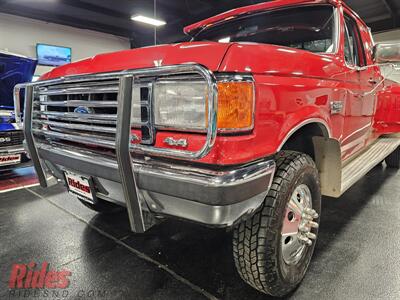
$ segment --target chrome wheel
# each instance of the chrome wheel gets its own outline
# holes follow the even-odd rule
[[[318,223],[314,222],[313,220],[318,218],[318,213],[312,209],[312,195],[308,185],[302,184],[295,189],[286,207],[281,234],[281,251],[283,259],[287,265],[294,265],[298,263],[304,255],[307,247],[312,245],[312,240],[316,240],[316,235],[311,232],[312,228],[318,228]]]

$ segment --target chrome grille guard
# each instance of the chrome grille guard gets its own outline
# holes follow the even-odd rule
[[[33,127],[33,105],[35,89],[39,87],[70,83],[77,84],[90,81],[115,79],[119,81],[115,146],[118,168],[123,189],[131,226],[134,232],[144,232],[146,228],[141,207],[141,201],[132,164],[132,152],[139,152],[145,154],[180,159],[196,160],[206,156],[214,145],[217,133],[217,81],[213,73],[205,67],[197,64],[181,64],[183,65],[166,66],[148,69],[129,70],[117,72],[86,75],[71,76],[39,82],[20,84],[15,87],[14,94],[15,113],[18,122],[22,122],[20,104],[20,93],[25,90],[24,129],[27,149],[32,159],[41,187],[47,187],[52,184],[47,179],[46,170],[41,159],[38,154]],[[137,144],[133,145],[130,142],[132,124],[131,119],[133,85],[136,79],[147,77],[154,77],[187,74],[196,74],[201,76],[207,84],[208,88],[207,134],[205,143],[199,151],[192,151],[158,148],[153,146]],[[96,140],[92,140],[95,145]]]

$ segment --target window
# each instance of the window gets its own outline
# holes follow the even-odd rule
[[[358,27],[356,21],[348,15],[345,15],[345,50],[344,48],[345,55],[345,59],[346,63],[350,66],[359,66],[361,67],[366,65],[366,60],[363,45]]]
[[[333,6],[327,5],[315,5],[275,10],[254,14],[227,21],[202,30],[192,39],[195,41],[205,41],[203,40],[222,42],[250,42],[272,44],[306,50],[313,52],[332,53],[335,51],[336,14]]]

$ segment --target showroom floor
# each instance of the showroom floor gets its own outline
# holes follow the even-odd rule
[[[8,282],[13,263],[49,262],[51,268],[58,270],[65,269],[71,272],[71,284],[67,290],[68,298],[88,298],[94,295],[108,299],[200,299],[204,298],[241,299],[267,299],[243,283],[235,271],[231,251],[230,234],[220,230],[213,230],[176,221],[168,221],[139,236],[129,231],[127,214],[123,212],[112,215],[97,215],[84,207],[73,197],[66,194],[63,186],[56,186],[48,190],[32,187],[0,194],[0,275],[0,298],[9,297]],[[290,297],[294,299],[396,299],[400,294],[400,242],[398,231],[400,227],[400,173],[378,166],[339,200],[323,198],[322,226],[313,261],[301,287]]]
[[[33,168],[21,168],[14,171],[8,171],[2,174],[2,171],[0,171],[0,194],[19,189],[26,187],[32,187],[38,184],[38,180],[35,173]]]

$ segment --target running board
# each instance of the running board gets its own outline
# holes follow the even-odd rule
[[[396,136],[386,136],[380,138],[357,156],[344,164],[341,169],[336,166],[342,165],[341,159],[340,146],[337,141],[332,139],[316,138],[314,144],[316,150],[316,162],[320,172],[321,182],[321,191],[323,195],[337,198],[344,194],[347,190],[387,157],[397,149],[400,145],[400,137]]]
[[[342,195],[345,192],[353,185],[387,157],[395,151],[400,145],[400,138],[390,137],[381,137],[365,151],[356,158],[349,163],[344,166],[342,170],[342,187],[341,191]]]

